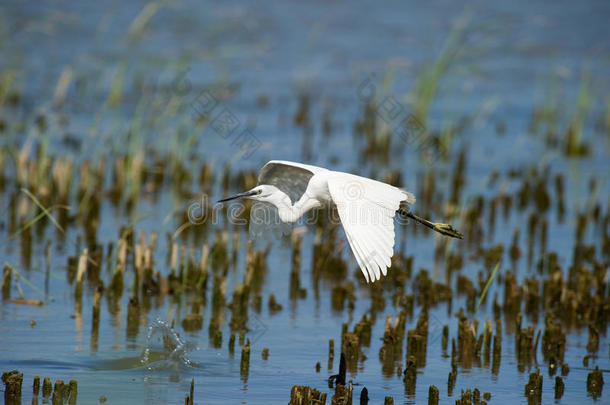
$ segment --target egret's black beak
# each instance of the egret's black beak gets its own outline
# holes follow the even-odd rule
[[[219,202],[224,202],[232,200],[239,198],[249,197],[250,196],[255,195],[258,193],[255,191],[251,191],[253,190],[237,194],[233,196],[222,199],[217,202],[221,203]]]

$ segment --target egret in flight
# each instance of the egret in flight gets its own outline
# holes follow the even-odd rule
[[[380,279],[391,265],[395,240],[393,216],[397,213],[412,219],[442,234],[461,239],[462,235],[450,225],[442,223],[434,223],[419,217],[403,209],[400,203],[413,204],[416,200],[412,193],[382,182],[344,172],[334,171],[310,165],[286,161],[273,160],[265,164],[258,175],[258,185],[250,190],[218,201],[223,202],[239,198],[245,198],[270,204],[275,207],[281,221],[290,224],[295,222],[309,211],[332,202],[336,207],[349,244],[359,266],[367,282]]]

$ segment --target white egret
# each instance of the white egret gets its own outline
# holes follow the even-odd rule
[[[379,181],[351,174],[294,162],[274,160],[268,162],[261,170],[258,177],[258,185],[250,190],[218,201],[223,202],[239,198],[245,198],[272,204],[277,210],[280,220],[284,223],[294,223],[307,212],[331,202],[335,204],[350,247],[367,282],[380,279],[391,265],[395,237],[393,220],[396,213],[410,218],[442,234],[453,237],[462,238],[461,234],[450,225],[441,223],[434,223],[419,217],[401,208],[401,203],[412,204],[416,201],[412,193]]]

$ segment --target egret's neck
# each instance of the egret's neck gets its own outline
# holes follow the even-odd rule
[[[294,223],[306,213],[310,210],[321,206],[321,203],[317,199],[311,198],[305,193],[293,206],[290,199],[285,193],[281,192],[279,198],[274,202],[277,208],[281,220],[286,223]]]

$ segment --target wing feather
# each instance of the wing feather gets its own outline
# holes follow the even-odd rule
[[[371,261],[367,259],[367,254],[365,249],[360,245],[358,241],[360,238],[355,235],[355,229],[351,228],[348,229],[344,226],[344,230],[346,234],[348,241],[361,270],[363,273],[367,282],[372,281],[376,279],[374,267],[375,267]],[[346,222],[343,218],[341,222]],[[341,213],[340,216],[341,219]]]
[[[350,232],[346,231],[346,235],[351,248],[353,252],[357,262],[363,273],[367,282],[374,279],[374,272],[370,271],[366,265],[363,259],[364,255],[360,249],[359,245],[357,243]]]
[[[258,184],[262,184],[273,185],[285,193],[290,197],[292,204],[299,200],[306,190],[312,176],[318,172],[328,170],[319,167],[292,162],[287,161],[271,160],[261,170],[258,177]]]
[[[328,180],[328,188],[337,209],[350,246],[367,282],[376,280],[387,274],[387,270],[391,265],[395,236],[393,219],[402,202],[412,203],[416,200],[412,194],[388,184],[346,173],[335,172]]]
[[[365,235],[363,235],[360,229],[355,229],[355,241],[359,246],[364,256],[363,260],[367,268],[370,275],[372,275],[371,280],[374,281],[380,278],[380,267],[384,265],[380,260],[377,253],[375,249],[363,242],[368,242]]]
[[[390,258],[393,254],[393,240],[389,243],[385,242],[382,237],[384,231],[375,220],[370,221],[366,220],[358,223],[350,223],[350,227],[356,228],[357,239],[360,245],[364,245],[364,249],[366,249],[366,255],[365,259],[375,265],[374,267],[375,271],[376,279],[380,279],[380,272],[385,274],[385,269],[389,264]],[[377,208],[368,203],[363,203],[360,208],[360,212],[373,212]]]

